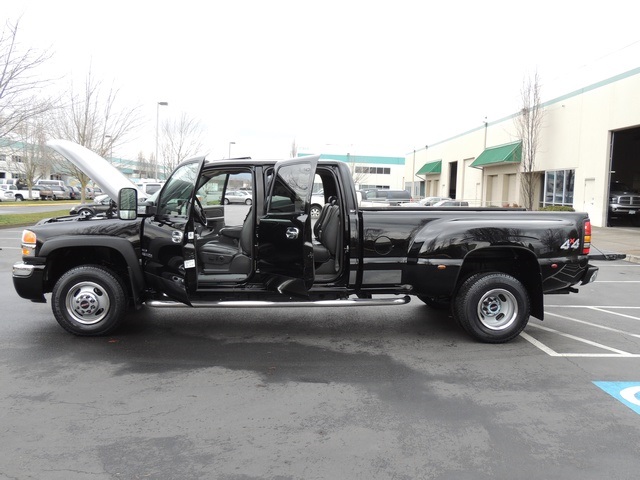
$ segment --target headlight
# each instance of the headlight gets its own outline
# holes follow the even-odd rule
[[[35,233],[29,230],[23,230],[21,244],[22,242],[22,256],[33,256],[35,251],[37,238]]]

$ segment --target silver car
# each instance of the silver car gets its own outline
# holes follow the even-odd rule
[[[223,202],[225,204],[235,203],[239,203],[248,205],[252,205],[252,197],[251,192],[243,190],[228,190],[225,194]]]

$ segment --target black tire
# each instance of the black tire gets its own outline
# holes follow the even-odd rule
[[[78,216],[88,218],[94,216],[95,214],[91,209],[85,208],[83,208],[78,211]]]
[[[451,305],[451,297],[434,297],[422,295],[418,295],[417,297],[428,306],[433,309],[438,310],[446,310],[450,309]]]
[[[124,315],[127,304],[127,299],[124,286],[120,279],[109,269],[94,265],[83,265],[71,269],[59,278],[53,289],[51,299],[53,314],[60,325],[70,333],[81,336],[97,336],[109,334],[118,327]]]
[[[228,205],[230,203],[229,200],[225,198],[223,203],[226,205]]]
[[[318,205],[314,204],[311,207],[310,212],[310,216],[315,219],[319,217],[322,209],[322,207]]]
[[[17,194],[19,195],[15,195],[15,201],[21,201],[19,202],[23,201],[23,199],[22,195]]]
[[[252,199],[247,199],[246,201],[245,199],[245,204],[247,205],[251,205],[252,203]]]
[[[530,312],[530,301],[528,293],[524,286],[514,277],[505,273],[489,272],[474,275],[465,281],[457,293],[453,305],[453,314],[462,327],[475,339],[485,343],[504,343],[518,336],[528,323]]]

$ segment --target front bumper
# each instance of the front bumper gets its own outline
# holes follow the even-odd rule
[[[13,265],[12,272],[14,287],[20,297],[36,302],[42,303],[46,302],[43,290],[45,265],[35,265],[20,262]]]

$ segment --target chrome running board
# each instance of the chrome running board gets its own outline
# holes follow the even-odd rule
[[[152,299],[143,303],[147,306],[154,308],[179,308],[183,307],[190,308],[276,308],[303,307],[346,307],[369,306],[390,306],[403,305],[410,302],[410,296],[406,296],[399,298],[363,299],[357,298],[353,299],[337,300],[304,301],[296,302],[250,301],[195,301],[190,305],[167,299]]]

